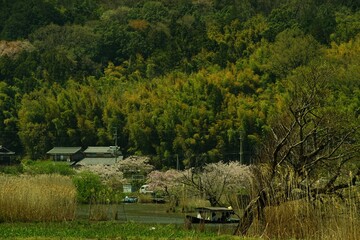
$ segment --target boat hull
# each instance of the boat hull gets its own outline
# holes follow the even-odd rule
[[[207,219],[202,219],[189,215],[187,215],[186,218],[187,221],[194,224],[230,224],[239,223],[239,219],[232,219],[224,221],[218,220],[219,221],[214,221]]]

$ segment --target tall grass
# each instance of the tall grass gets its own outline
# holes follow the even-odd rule
[[[277,200],[278,205],[270,204],[265,209],[265,221],[255,221],[249,232],[254,235],[260,235],[272,239],[302,239],[323,240],[338,239],[355,240],[359,239],[360,233],[360,186],[352,186],[339,191],[335,195],[330,193],[313,195],[304,195],[301,189],[297,188],[297,177],[290,174],[275,183],[279,185],[288,187],[289,191],[278,191],[274,193],[272,197]],[[307,185],[305,189],[310,189],[311,185]],[[286,179],[286,182],[281,182],[282,179]]]
[[[360,233],[360,224],[359,213],[356,207],[356,203],[344,202],[335,197],[329,197],[328,199],[324,199],[313,204],[303,200],[288,202],[275,207],[268,207],[266,210],[266,219],[267,225],[263,234],[264,235],[270,238],[285,239],[319,239],[323,240],[338,239],[355,240],[359,239]]]
[[[70,220],[74,219],[76,208],[76,189],[69,177],[57,175],[47,175],[27,176],[29,175],[15,176],[0,176],[0,221],[12,222],[15,221],[51,221]]]

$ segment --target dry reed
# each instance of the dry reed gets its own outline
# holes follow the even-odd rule
[[[266,226],[260,226],[257,221],[252,228],[256,228],[255,232],[262,229],[262,236],[272,239],[319,239],[323,240],[338,239],[355,240],[359,239],[360,231],[359,192],[355,192],[355,194],[348,194],[346,200],[335,196],[324,196],[320,199],[315,201],[299,200],[288,201],[278,206],[266,207]]]
[[[4,176],[0,176],[0,221],[12,222],[15,221],[50,221],[71,220],[75,218],[76,202],[76,189],[70,178],[58,175],[18,176]]]

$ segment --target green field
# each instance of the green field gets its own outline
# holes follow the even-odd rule
[[[185,230],[183,225],[169,224],[146,224],[131,222],[105,221],[82,221],[77,221],[53,223],[0,223],[0,239],[233,239],[239,239],[239,237],[234,237],[229,234],[223,234],[219,235],[219,229],[206,227],[202,229],[198,226],[194,227],[190,230]],[[248,239],[255,239],[253,238],[245,238]]]
[[[50,223],[14,223],[10,224],[8,223],[0,225],[1,233],[2,238],[77,238],[104,238],[147,237],[158,237],[162,236],[173,237],[185,237],[185,235],[176,227],[168,225],[144,225],[135,223],[103,222],[77,221],[72,222]],[[191,236],[190,231],[188,236]]]
[[[231,235],[235,226],[214,225],[201,226],[197,225],[193,225],[191,229],[185,229],[184,224],[184,213],[167,213],[168,208],[167,204],[137,204],[99,205],[80,205],[77,207],[75,220],[71,221],[47,222],[9,222],[0,224],[0,238],[3,239],[230,239],[234,237]],[[94,219],[103,219],[101,220],[92,220]]]

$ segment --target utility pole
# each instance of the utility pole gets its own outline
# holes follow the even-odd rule
[[[176,156],[177,157],[176,161],[177,159],[176,164],[176,169],[179,170],[179,157],[177,153]]]
[[[114,150],[115,158],[115,162],[117,162],[118,148],[117,143],[118,145],[117,141],[118,137],[117,127],[113,128],[115,129],[114,135],[115,147],[115,152]]]
[[[241,130],[239,135],[240,145],[240,153],[239,151],[240,159],[240,164],[243,164],[243,143],[242,132]]]

